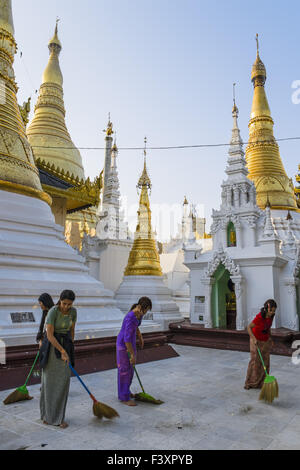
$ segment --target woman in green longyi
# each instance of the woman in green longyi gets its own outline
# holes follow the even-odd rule
[[[69,366],[69,362],[74,366],[74,345],[75,325],[77,318],[77,312],[73,305],[75,297],[74,291],[66,290],[61,293],[59,303],[49,310],[46,320],[46,334],[40,352],[40,366],[42,369],[42,384],[40,402],[41,421],[45,424],[59,426],[65,429],[68,425],[64,420],[69,391],[71,372]]]

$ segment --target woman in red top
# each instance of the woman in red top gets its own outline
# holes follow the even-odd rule
[[[261,311],[249,325],[247,329],[250,337],[250,350],[251,356],[249,364],[244,389],[257,388],[261,388],[264,382],[265,374],[257,349],[257,346],[260,350],[268,373],[269,373],[270,365],[270,352],[273,342],[271,338],[270,331],[277,306],[275,300],[269,298],[265,303]]]

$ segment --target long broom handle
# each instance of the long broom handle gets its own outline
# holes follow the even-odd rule
[[[263,367],[265,371],[267,377],[269,374],[267,372],[267,370],[262,357],[260,350],[258,346],[256,346],[261,360]]]
[[[75,370],[69,362],[69,366],[71,370],[74,374],[79,380],[82,385],[91,397],[94,400],[92,401],[97,401],[90,391],[89,390],[85,384],[82,380],[78,373]]]
[[[134,365],[133,367],[135,372],[138,379],[140,385],[142,389],[143,393],[145,393],[144,389],[139,376],[137,371]],[[129,352],[128,353],[129,360],[131,357],[131,356]]]
[[[32,367],[29,373],[25,382],[24,386],[26,386],[31,375],[36,363],[39,356],[39,350],[36,356]]]

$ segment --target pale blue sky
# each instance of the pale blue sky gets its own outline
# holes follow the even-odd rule
[[[276,138],[300,136],[300,106],[292,103],[292,82],[300,78],[299,43],[299,2],[275,0],[244,1],[238,0],[121,0],[13,0],[13,9],[16,40],[24,58],[16,57],[15,68],[19,91],[19,103],[23,102],[30,94],[34,105],[37,97],[34,92],[40,86],[42,73],[48,61],[47,43],[53,34],[56,17],[60,16],[59,35],[63,48],[60,61],[63,74],[67,125],[75,145],[86,147],[102,147],[104,143],[104,130],[109,111],[117,133],[119,147],[143,146],[144,135],[148,136],[149,146],[166,146],[229,142],[231,134],[232,83],[237,82],[237,102],[240,112],[239,123],[243,140],[247,141],[253,89],[250,79],[251,68],[256,56],[255,33],[260,35],[260,54],[268,73],[266,89],[275,125],[274,130]],[[149,171],[153,185],[151,204],[182,204],[184,196],[196,204],[204,204],[205,216],[210,223],[211,208],[220,208],[220,185],[224,177],[228,148],[150,151],[148,158]],[[125,151],[119,153],[118,167],[122,194],[127,196],[129,203],[137,203],[136,184],[143,165],[142,151]],[[298,169],[300,141],[280,142],[281,155],[288,175],[294,179]],[[103,168],[103,151],[81,151],[86,176],[94,177]]]

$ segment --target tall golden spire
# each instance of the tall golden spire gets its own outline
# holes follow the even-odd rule
[[[17,45],[14,38],[14,29],[11,2],[11,0],[0,0],[0,189],[18,193],[33,197],[39,198],[51,204],[51,198],[43,192],[39,177],[39,173],[35,165],[31,148],[26,137],[24,124],[17,101],[16,95],[18,90],[13,69],[14,57],[17,49]]]
[[[257,195],[257,203],[260,208],[265,209],[268,197],[272,209],[286,209],[297,210],[297,205],[292,180],[288,178],[281,159],[278,145],[274,138],[273,131],[274,122],[272,118],[264,87],[267,75],[265,66],[260,58],[259,49],[258,35],[256,36],[257,46],[257,57],[252,69],[251,77],[254,87],[254,93],[249,126],[249,143],[246,150],[246,157],[249,174],[249,178],[255,183]]]
[[[146,147],[147,141],[145,137],[144,164],[143,172],[138,182],[137,187],[141,191],[140,196],[138,215],[138,223],[136,229],[134,243],[129,256],[128,264],[124,272],[124,276],[143,275],[162,276],[162,268],[161,270],[159,255],[157,250],[151,223],[151,213],[148,190],[151,190],[152,185],[147,171],[146,162]]]
[[[63,78],[59,62],[59,56],[62,48],[61,43],[58,37],[58,21],[57,19],[54,36],[48,43],[50,55],[48,63],[44,72],[42,81],[33,119],[27,129],[27,133],[29,141],[33,148],[35,159],[39,159],[54,166],[57,169],[63,170],[66,175],[69,171],[69,175],[80,180],[84,179],[84,170],[80,153],[73,143],[66,126],[65,119],[65,110],[63,96]]]

